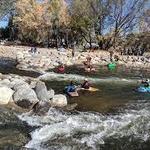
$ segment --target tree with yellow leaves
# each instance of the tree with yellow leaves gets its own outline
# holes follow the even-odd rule
[[[20,32],[20,34],[19,36],[21,40],[28,42],[38,43],[42,43],[48,40],[49,43],[49,40],[51,32],[54,28],[54,25],[57,29],[60,27],[65,26],[68,24],[69,20],[68,12],[67,10],[67,6],[64,0],[44,0],[40,2],[39,2],[36,0],[18,0],[16,4],[16,10],[17,14],[15,18],[15,22],[17,25]]]

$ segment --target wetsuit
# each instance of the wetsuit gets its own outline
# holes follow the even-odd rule
[[[144,81],[141,83],[145,86],[143,87],[149,87],[150,86],[149,82],[145,81]]]
[[[67,93],[71,92],[75,92],[75,86],[73,85],[69,85],[68,87],[67,85],[66,91]]]
[[[89,89],[90,87],[90,85],[88,81],[86,81],[80,86],[85,89]]]

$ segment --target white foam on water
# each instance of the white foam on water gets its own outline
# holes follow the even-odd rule
[[[38,78],[42,80],[53,81],[66,81],[70,80],[71,82],[71,80],[76,81],[83,81],[85,78],[85,76],[73,74],[60,74],[52,72],[48,72],[50,73],[47,73],[43,75],[42,75]],[[119,78],[115,77],[105,78],[98,78],[86,77],[89,81],[94,83],[103,82],[115,82],[119,83],[118,81],[126,83],[137,83],[137,80],[135,79],[131,79]]]
[[[49,115],[42,116],[38,116],[34,114],[32,116],[29,111],[29,113],[25,113],[21,115],[18,115],[19,119],[23,120],[21,121],[26,121],[29,125],[34,126],[43,126],[45,123],[46,125],[52,123],[56,123],[64,120],[68,117],[67,116],[60,113],[55,110],[57,109],[51,108],[50,107],[48,114]]]
[[[133,136],[144,141],[148,140],[150,137],[150,112],[148,109],[136,110],[133,111],[127,110],[123,113],[121,113],[117,115],[105,115],[107,116],[97,113],[88,113],[84,112],[76,114],[69,114],[58,111],[57,109],[51,108],[49,111],[48,115],[43,117],[35,116],[27,116],[27,114],[23,115],[25,116],[20,116],[20,119],[25,120],[31,125],[40,125],[42,126],[31,133],[32,140],[28,143],[26,145],[27,148],[34,148],[37,150],[44,150],[44,149],[41,144],[50,141],[59,139],[60,137],[67,140],[69,138],[74,143],[82,145],[83,144],[93,149],[96,149],[96,145],[99,144],[103,144],[105,143],[105,139],[113,137],[118,139],[122,137],[129,136]],[[77,135],[79,136],[74,136]],[[65,143],[64,146],[65,148]]]

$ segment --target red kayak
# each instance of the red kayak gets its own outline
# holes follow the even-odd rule
[[[65,67],[58,67],[57,70],[58,73],[64,73],[65,71]]]

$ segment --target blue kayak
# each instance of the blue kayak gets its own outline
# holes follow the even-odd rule
[[[139,92],[146,93],[150,92],[150,85],[149,87],[145,87],[141,86],[137,88],[138,93]]]

